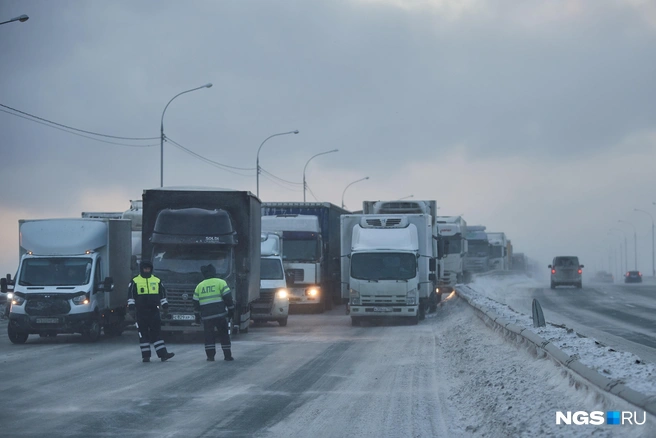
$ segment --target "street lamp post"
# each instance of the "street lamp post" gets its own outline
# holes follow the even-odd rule
[[[212,87],[212,83],[209,83],[202,86],[182,92],[174,96],[167,104],[162,112],[161,121],[160,149],[161,160],[160,165],[160,187],[163,187],[163,155],[164,149],[163,147],[165,135],[164,134],[163,121],[166,110],[172,101],[179,96],[202,88],[208,88]]]
[[[24,22],[28,20],[30,18],[26,15],[24,14],[17,17],[11,19],[7,21],[1,22],[0,21],[0,25],[9,23],[17,21],[22,22]]]
[[[361,181],[368,180],[369,178],[368,176],[352,182],[346,186],[344,190],[342,195],[342,199],[341,208],[345,209],[344,197],[346,190],[352,185],[356,183]]]
[[[622,230],[618,228],[611,228],[609,231],[609,235],[611,231],[617,231],[621,233],[623,235],[624,239],[624,265],[622,265],[622,244],[620,241],[620,267],[621,271],[620,274],[623,275],[628,269],[627,250],[627,246],[626,244],[627,240],[626,235],[623,230]]]
[[[259,147],[257,152],[256,161],[256,194],[259,199],[259,176],[261,172],[261,169],[259,165],[259,154],[262,147],[266,141],[273,137],[278,136],[292,134],[298,134],[300,130],[296,130],[292,131],[280,133],[271,135],[264,140]]]
[[[630,222],[622,220],[617,221],[619,222],[626,223],[632,226],[632,227],[634,231],[634,265],[635,265],[634,269],[638,271],[637,262],[637,236],[636,227]]]
[[[311,157],[306,163],[304,167],[303,174],[303,202],[306,202],[306,189],[307,187],[305,173],[306,175],[306,170],[307,166],[312,159],[321,155],[337,152],[339,151],[338,149],[335,149],[328,151],[317,154]]]
[[[654,228],[655,228],[654,217],[648,212],[644,210],[638,209],[637,208],[633,210],[648,214],[652,221],[652,272],[652,276],[656,278],[656,262],[655,249]]]

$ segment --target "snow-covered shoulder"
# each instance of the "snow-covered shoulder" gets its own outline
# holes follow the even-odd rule
[[[586,337],[567,327],[551,322],[547,317],[546,327],[533,327],[533,321],[532,316],[517,311],[508,305],[502,303],[502,297],[532,289],[543,287],[543,285],[528,277],[518,275],[501,277],[479,277],[465,287],[458,287],[458,293],[464,296],[467,300],[491,311],[507,321],[520,327],[528,329],[544,339],[549,341],[570,356],[578,356],[580,362],[604,376],[617,380],[629,387],[647,396],[656,396],[656,365],[646,362],[634,354],[620,351],[610,348],[590,337]]]

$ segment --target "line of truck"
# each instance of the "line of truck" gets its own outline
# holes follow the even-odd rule
[[[232,316],[233,332],[247,333],[251,321],[275,321],[285,327],[290,312],[319,313],[345,303],[354,325],[368,319],[402,315],[415,324],[436,308],[443,295],[454,290],[456,284],[469,281],[472,273],[510,268],[510,242],[503,233],[486,233],[484,226],[468,226],[462,216],[437,216],[437,201],[364,201],[362,211],[355,214],[328,202],[261,202],[252,192],[202,187],[170,187],[143,190],[141,201],[131,201],[130,209],[123,212],[85,212],[77,219],[19,220],[20,263],[14,279],[9,274],[0,281],[3,293],[11,288],[13,296],[9,318],[9,336],[13,343],[24,343],[29,335],[52,336],[62,333],[80,333],[92,341],[99,339],[102,330],[108,335],[120,335],[126,323],[127,284],[138,271],[138,261],[148,258],[154,265],[153,273],[167,286],[169,309],[162,322],[163,332],[202,330],[195,317],[192,300],[194,288],[202,279],[199,267],[212,263],[234,292],[236,307]]]

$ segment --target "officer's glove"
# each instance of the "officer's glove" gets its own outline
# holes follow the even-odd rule
[[[164,316],[168,316],[169,310],[169,305],[170,304],[166,303],[162,305],[163,312]]]
[[[136,320],[136,306],[135,304],[132,304],[128,305],[128,312],[132,319],[135,320]]]

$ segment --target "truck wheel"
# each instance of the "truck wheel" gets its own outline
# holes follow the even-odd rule
[[[13,328],[11,324],[9,324],[8,329],[8,336],[11,342],[15,344],[24,344],[27,340],[29,336],[29,334],[24,332],[21,332],[14,328]]]
[[[361,324],[360,319],[356,317],[351,317],[351,325],[354,326],[360,326]]]
[[[100,339],[101,333],[102,328],[100,323],[96,318],[89,323],[88,327],[84,331],[83,335],[86,340],[90,342],[96,342]]]
[[[279,319],[278,322],[281,327],[283,327],[287,326],[288,318],[289,317],[284,317],[286,318]]]

